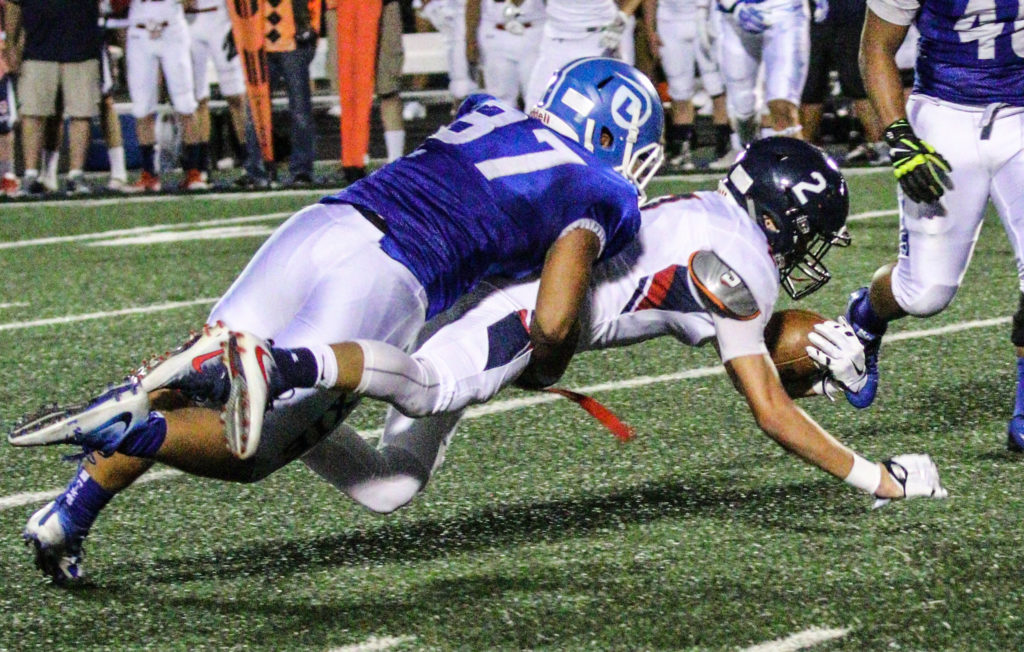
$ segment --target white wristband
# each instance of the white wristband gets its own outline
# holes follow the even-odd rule
[[[873,463],[854,453],[853,455],[854,461],[851,469],[844,481],[854,487],[870,494],[875,494],[880,486],[882,478],[881,473],[881,469],[878,464]]]

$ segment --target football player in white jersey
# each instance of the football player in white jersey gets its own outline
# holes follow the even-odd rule
[[[879,268],[869,285],[852,293],[847,315],[865,345],[869,382],[850,401],[862,408],[874,401],[878,383],[878,351],[889,321],[909,315],[927,317],[943,311],[954,298],[971,259],[988,202],[992,201],[1013,247],[1020,281],[1021,301],[1013,320],[1011,340],[1017,350],[1018,383],[1014,412],[1008,426],[1008,448],[1024,451],[1024,19],[1024,6],[1017,0],[972,0],[966,4],[934,0],[869,0],[860,54],[863,75],[869,95],[885,128],[885,137],[899,188],[900,230],[897,262]],[[912,22],[920,32],[914,89],[909,100],[905,101],[896,56]]]
[[[552,74],[574,58],[589,56],[611,56],[625,60],[621,48],[627,28],[641,0],[622,0],[617,7],[615,0],[547,0],[547,20],[544,27],[539,53],[531,73],[524,100],[526,108],[533,107],[541,97]]]
[[[132,0],[129,9],[126,48],[127,80],[142,158],[142,172],[138,182],[125,188],[125,192],[155,192],[161,189],[155,158],[156,132],[156,116],[159,87],[158,74],[162,72],[174,111],[178,114],[181,127],[184,153],[185,186],[201,180],[200,163],[201,138],[195,113],[197,108],[190,50],[190,36],[181,0]]]
[[[761,135],[782,135],[801,137],[798,110],[800,98],[806,76],[809,57],[809,28],[811,17],[806,0],[717,0],[719,34],[716,42],[717,58],[725,83],[730,118],[742,144],[748,144]],[[763,89],[760,93],[767,108],[768,127],[762,132],[760,114],[758,80],[763,67]],[[827,14],[827,0],[815,0],[815,19],[822,21]]]
[[[468,0],[466,8],[466,56],[471,65],[479,65],[482,71],[485,90],[489,94],[515,105],[524,94],[537,56],[546,15],[543,0]]]
[[[935,466],[927,455],[901,455],[880,464],[870,463],[835,440],[790,400],[768,355],[763,335],[781,286],[795,299],[819,289],[830,278],[822,259],[833,243],[845,240],[848,191],[835,163],[815,147],[791,138],[767,138],[749,147],[716,191],[654,201],[644,209],[640,236],[624,252],[596,268],[581,322],[580,351],[622,346],[667,334],[692,347],[714,341],[728,372],[765,433],[792,453],[856,487],[883,499],[919,496],[945,497]],[[527,326],[539,283],[494,284],[455,321],[443,327],[410,356],[390,345],[364,341],[341,345],[363,361],[359,385],[345,388],[358,394],[386,400],[410,417],[438,416],[415,421],[392,414],[378,450],[345,428],[305,455],[304,462],[357,501],[375,511],[389,512],[411,501],[439,464],[463,407],[487,400],[528,371],[531,351]],[[830,370],[832,378],[847,390],[864,384],[863,354],[848,326],[839,321],[817,325],[808,353]]]
[[[210,94],[210,82],[208,78],[208,62],[213,61],[220,93],[226,102],[233,130],[239,143],[245,143],[245,107],[246,91],[243,67],[234,41],[230,19],[224,0],[193,0],[185,7],[191,40],[191,53],[194,89],[198,105],[196,111],[200,140],[200,159],[197,166],[204,174],[209,166],[209,145],[211,130],[209,102]],[[204,189],[209,186],[204,179],[192,181],[187,189]]]
[[[708,0],[644,0],[644,17],[649,26],[649,33],[656,34],[656,56],[660,59],[668,84],[668,92],[672,105],[672,121],[666,130],[666,161],[672,166],[686,170],[694,169],[691,148],[694,132],[695,113],[693,99],[695,92],[695,70],[699,69],[702,85],[716,107],[716,114],[725,106],[724,87],[718,66],[710,51],[703,47],[701,36],[702,21],[706,21]]]
[[[465,97],[478,90],[476,78],[467,58],[467,43],[466,0],[414,0],[413,5],[422,17],[428,20],[444,37],[448,65],[449,91],[454,98],[453,108],[458,106]]]

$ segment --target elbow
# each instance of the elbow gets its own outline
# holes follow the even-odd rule
[[[755,409],[755,419],[759,428],[772,439],[784,447],[789,448],[791,443],[786,433],[792,429],[787,426],[792,424],[797,417],[782,403],[773,403]]]

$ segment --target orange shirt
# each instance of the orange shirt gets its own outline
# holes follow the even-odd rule
[[[267,52],[287,52],[295,50],[296,22],[293,1],[301,2],[303,0],[262,0],[261,4],[264,20],[265,47]],[[309,0],[307,4],[311,27],[319,34],[321,23],[321,0]]]

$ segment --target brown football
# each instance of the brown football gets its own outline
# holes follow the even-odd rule
[[[812,311],[799,309],[789,309],[775,312],[770,319],[765,331],[765,341],[771,357],[784,384],[791,384],[795,382],[809,379],[817,374],[818,369],[813,360],[807,355],[805,347],[811,344],[806,336],[812,331],[815,324],[827,321],[824,317]]]

